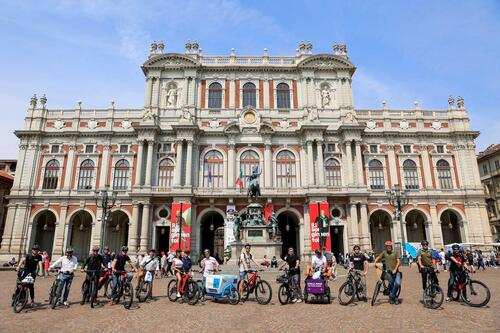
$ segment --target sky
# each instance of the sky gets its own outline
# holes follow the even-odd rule
[[[80,100],[83,108],[107,108],[113,99],[117,108],[141,108],[146,85],[140,65],[146,60],[151,40],[164,40],[166,52],[183,52],[186,40],[197,40],[205,55],[228,55],[232,47],[238,55],[261,55],[266,47],[271,55],[293,55],[300,41],[312,41],[315,53],[332,53],[333,42],[346,43],[350,59],[357,67],[353,82],[355,108],[380,108],[384,99],[389,108],[412,109],[416,100],[422,109],[446,109],[449,95],[463,97],[471,119],[473,129],[482,132],[477,141],[477,152],[494,143],[500,143],[500,1],[492,0],[459,1],[445,0],[371,1],[367,0],[333,1],[232,1],[228,0],[182,1],[80,1],[76,0],[46,1],[0,1],[0,158],[18,158],[18,141],[12,131],[22,128],[30,96],[46,94],[48,108],[74,108]]]

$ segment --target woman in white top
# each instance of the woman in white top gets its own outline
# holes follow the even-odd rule
[[[181,297],[180,293],[182,281],[182,274],[183,268],[182,253],[181,249],[177,249],[175,255],[175,256],[172,261],[172,267],[175,275],[177,279],[177,293],[176,297],[179,298]]]

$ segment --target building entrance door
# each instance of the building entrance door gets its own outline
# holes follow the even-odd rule
[[[340,254],[344,255],[344,236],[343,238],[344,227],[342,226],[330,226],[331,245],[332,253],[335,257],[337,261],[338,264],[339,262]]]
[[[168,254],[169,249],[169,245],[170,227],[168,226],[160,226],[156,227],[156,246],[157,254],[161,254],[162,250],[163,251]]]
[[[219,258],[223,259],[224,255],[224,227],[222,226],[216,229],[214,233],[214,255],[217,254],[218,258]]]

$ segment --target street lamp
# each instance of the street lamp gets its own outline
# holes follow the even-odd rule
[[[103,190],[95,191],[95,197],[96,207],[100,208],[102,209],[101,222],[101,226],[100,249],[102,250],[104,245],[105,231],[105,225],[111,221],[111,214],[110,210],[115,204],[117,197],[117,192],[113,190],[110,197],[109,193],[108,195],[109,186],[105,186],[107,187]]]
[[[395,184],[392,190],[386,192],[388,196],[389,202],[396,210],[396,216],[400,223],[401,233],[402,255],[402,261],[403,265],[407,264],[406,250],[405,245],[405,240],[403,224],[402,217],[402,210],[404,206],[408,205],[409,201],[408,193],[400,188],[399,184]]]

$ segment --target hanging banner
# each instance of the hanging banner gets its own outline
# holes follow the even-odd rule
[[[190,240],[191,218],[191,203],[172,203],[172,219],[170,231],[170,251],[174,251],[179,248],[184,251],[190,249]],[[182,229],[181,233],[179,231]]]
[[[329,228],[329,204],[326,202],[315,202],[309,204],[310,225],[311,235],[311,248],[313,251],[317,249],[321,249],[325,246],[328,251],[331,251],[331,244]]]
[[[227,205],[226,210],[226,219],[224,236],[225,236],[224,248],[225,248],[229,245],[235,241],[234,230],[234,224],[236,215],[236,206],[234,205]]]
[[[274,206],[272,205],[266,205],[265,207],[264,216],[266,224],[269,224],[269,218],[274,209]]]

